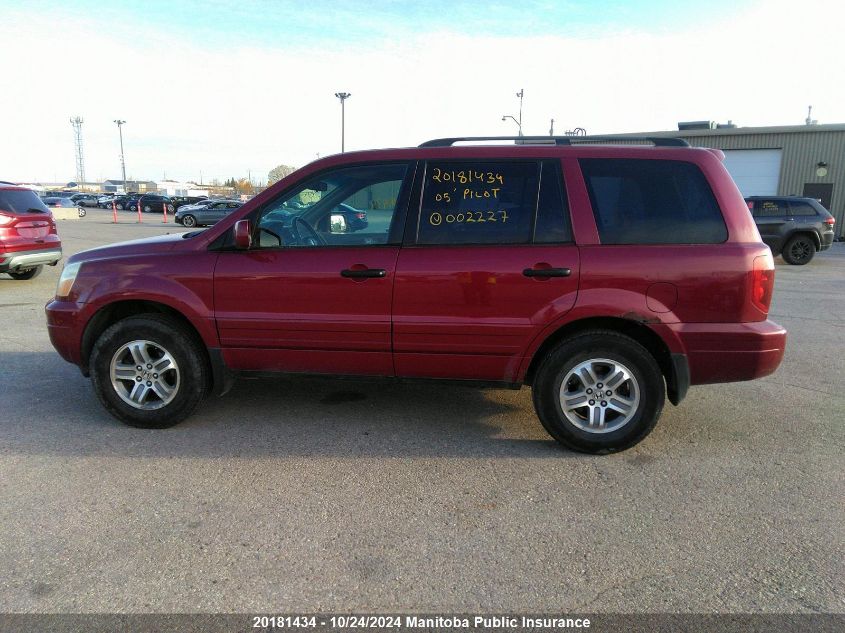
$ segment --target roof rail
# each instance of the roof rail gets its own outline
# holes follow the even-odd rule
[[[492,136],[470,137],[454,137],[434,139],[423,143],[418,147],[446,147],[451,146],[458,142],[473,141],[513,141],[518,144],[550,144],[567,146],[585,144],[593,144],[620,142],[650,142],[656,147],[689,147],[689,143],[685,139],[670,137],[611,136]]]

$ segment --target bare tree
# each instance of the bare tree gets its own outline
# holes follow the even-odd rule
[[[268,178],[267,185],[269,186],[280,180],[293,172],[296,168],[291,166],[282,164],[272,169],[268,174]]]

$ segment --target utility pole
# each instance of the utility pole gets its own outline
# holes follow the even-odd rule
[[[79,116],[69,119],[74,131],[75,144],[76,166],[76,181],[80,189],[85,181],[85,175],[82,138],[82,129],[83,119]]]
[[[553,137],[554,135],[554,120],[552,117],[551,121],[549,133],[549,136]]]
[[[122,134],[122,125],[127,122],[124,120],[113,120],[117,125],[119,130],[120,140],[120,153],[122,172],[124,187],[124,193],[128,193],[128,185],[126,179],[126,173],[124,153]]]
[[[342,110],[342,120],[341,149],[342,153],[346,152],[345,151],[345,100],[350,97],[352,93],[340,92],[335,94],[335,96],[340,99],[341,106]]]

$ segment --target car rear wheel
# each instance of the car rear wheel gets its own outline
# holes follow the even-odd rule
[[[796,235],[787,242],[782,254],[784,260],[791,265],[804,265],[810,262],[813,258],[815,254],[815,244],[809,236],[803,235]]]
[[[148,205],[143,207],[143,211],[146,213],[150,213],[152,210],[152,208]]]
[[[128,425],[141,428],[166,428],[174,425],[186,418],[194,411],[206,392],[210,375],[202,345],[195,334],[174,319],[163,315],[147,314],[122,320],[108,328],[95,343],[90,359],[90,369],[95,393],[102,404],[111,414]]]
[[[189,227],[193,227],[197,225],[197,222],[194,216],[190,215],[186,215],[182,217],[181,222],[184,226]]]
[[[11,277],[16,280],[27,280],[32,279],[40,274],[43,270],[43,266],[39,265],[31,268],[20,270],[16,272],[8,272],[7,274]]]
[[[596,330],[584,333],[565,341],[547,355],[536,374],[533,386],[534,405],[541,422],[550,435],[567,448],[586,453],[609,453],[627,449],[644,439],[654,427],[662,411],[665,399],[665,389],[662,374],[653,356],[635,340],[616,332]]]
[[[174,213],[175,210],[174,205],[168,203],[167,208],[168,213]]]

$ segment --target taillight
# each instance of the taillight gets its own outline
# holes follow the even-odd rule
[[[751,300],[754,306],[766,315],[768,313],[772,297],[773,291],[775,273],[773,259],[770,254],[755,257],[753,263],[751,293]]]
[[[367,214],[363,212],[359,212],[355,214],[357,218],[362,220],[367,218]]]
[[[746,201],[749,211],[753,211],[753,201]]]
[[[825,218],[824,222],[832,227],[835,223],[835,218],[833,217],[831,217],[826,219]]]

